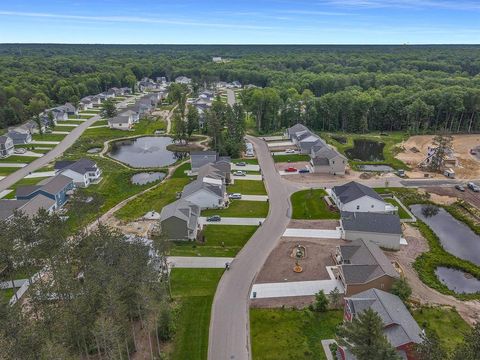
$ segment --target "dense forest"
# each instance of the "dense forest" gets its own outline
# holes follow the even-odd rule
[[[480,46],[249,46],[61,45],[0,45],[0,126],[5,127],[27,119],[47,106],[76,100],[86,95],[100,92],[112,86],[131,86],[142,77],[166,76],[169,80],[181,75],[193,78],[196,84],[237,80],[244,84],[256,85],[262,89],[250,89],[241,95],[246,110],[252,113],[260,132],[272,132],[299,120],[318,130],[362,132],[377,130],[407,130],[413,132],[433,131],[444,129],[454,132],[471,132],[480,130]],[[212,56],[221,56],[230,61],[220,64],[212,63]]]

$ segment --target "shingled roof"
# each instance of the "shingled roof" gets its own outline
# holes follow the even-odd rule
[[[335,194],[337,198],[341,201],[341,203],[345,204],[358,199],[364,196],[368,196],[383,202],[383,198],[376,192],[371,188],[354,181],[345,184],[340,186],[336,186],[331,189]]]
[[[396,214],[372,213],[360,212],[350,212],[342,211],[341,216],[342,226],[344,230],[358,231],[363,232],[371,232],[389,234],[396,234],[401,235],[402,233],[401,225],[399,216]]]

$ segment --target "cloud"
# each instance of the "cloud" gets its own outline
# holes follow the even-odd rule
[[[431,8],[443,9],[460,10],[480,10],[480,3],[473,1],[436,0],[327,0],[322,3],[338,6],[361,8],[408,8],[412,9],[416,8],[420,9]]]
[[[131,16],[96,16],[76,15],[49,13],[23,12],[6,11],[0,10],[0,16],[15,16],[22,17],[45,18],[65,20],[80,20],[97,22],[134,23],[147,23],[154,24],[177,25],[202,27],[225,28],[256,30],[266,30],[273,29],[273,27],[260,25],[237,24],[225,23],[203,22],[188,20],[162,19],[158,18]]]

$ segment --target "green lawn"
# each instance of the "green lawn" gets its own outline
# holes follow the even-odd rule
[[[57,126],[60,126],[68,124],[75,124],[79,125],[85,122],[86,121],[78,120],[68,120],[66,121],[61,121],[57,122]],[[72,129],[75,127],[71,127]]]
[[[235,200],[230,203],[229,208],[223,209],[211,209],[202,211],[201,215],[204,216],[219,215],[223,217],[233,217],[256,218],[265,218],[268,213],[269,204],[267,202],[251,201]]]
[[[170,252],[170,255],[175,256],[202,256],[225,257],[234,257],[241,249],[256,231],[258,227],[257,226],[213,225],[204,226],[204,234],[205,243],[197,242],[178,241],[174,243]]]
[[[0,290],[0,303],[4,301],[4,302],[8,302],[14,294],[14,293],[13,289],[6,289],[4,290]]]
[[[253,359],[258,360],[324,359],[326,359],[320,340],[334,338],[336,326],[342,322],[342,311],[330,311],[323,313],[315,313],[308,310],[266,309],[260,309],[252,308],[250,311],[250,321],[252,352]]]
[[[59,125],[55,126],[55,127],[53,131],[62,131],[71,132],[74,128],[75,127],[64,126]]]
[[[10,157],[0,159],[0,163],[29,163],[37,159],[37,157],[23,156],[13,155],[9,156]]]
[[[413,312],[413,316],[421,328],[425,328],[428,330],[432,330],[436,332],[440,339],[440,340],[447,350],[451,352],[455,347],[463,341],[463,334],[469,331],[470,327],[461,317],[456,310],[452,309],[437,307],[423,307]]]
[[[96,115],[89,115],[82,114],[78,115],[72,115],[68,116],[69,121],[70,120],[83,119],[89,119],[95,116]]]
[[[0,176],[6,176],[20,169],[21,168],[15,167],[0,167]]]
[[[239,193],[247,195],[267,195],[267,193],[263,181],[249,180],[239,180],[235,179],[234,184],[227,186],[227,191],[230,193]]]
[[[171,280],[172,294],[175,300],[178,304],[178,311],[176,321],[176,333],[173,342],[173,347],[170,359],[175,360],[202,360],[207,359],[209,326],[210,322],[211,306],[218,282],[223,274],[223,269],[186,269],[174,268],[171,273]]]
[[[277,155],[273,156],[274,162],[277,163],[301,162],[309,162],[310,160],[310,156],[305,154],[292,154],[288,155]]]
[[[247,164],[254,165],[258,165],[258,159],[254,158],[242,158],[240,159],[232,159],[232,163],[245,162]]]
[[[108,125],[108,120],[97,120],[99,121],[95,121],[92,126],[97,126]]]
[[[35,134],[32,136],[33,140],[38,141],[60,141],[67,135],[61,134],[57,134],[45,133],[43,134]]]
[[[184,172],[190,170],[191,168],[190,162],[189,161],[177,167],[173,174],[171,178],[188,178],[187,174]]]
[[[305,190],[294,193],[291,197],[292,209],[293,207],[292,219],[339,219],[340,216],[339,212],[331,211],[326,204],[323,198],[327,193],[322,189],[311,189],[309,190]]]
[[[398,207],[398,214],[401,219],[409,219],[411,218],[407,212],[400,205],[395,199],[391,198],[386,198],[385,201],[397,207]]]

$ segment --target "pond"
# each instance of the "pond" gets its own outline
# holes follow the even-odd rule
[[[367,172],[391,172],[395,170],[391,167],[387,165],[382,165],[368,164],[366,165],[360,165],[358,166],[359,170]]]
[[[451,290],[457,293],[473,293],[480,292],[480,281],[472,275],[459,270],[445,267],[438,267],[435,272],[440,281],[445,285]]]
[[[384,143],[371,140],[359,139],[355,139],[353,148],[347,149],[345,152],[348,158],[353,160],[368,161],[384,161],[383,150],[385,145]]]
[[[170,165],[174,163],[184,155],[170,151],[165,148],[174,141],[169,137],[141,137],[139,138],[124,140],[113,142],[110,151],[109,156],[117,160],[137,168],[162,167]]]
[[[161,180],[165,177],[165,173],[159,172],[153,172],[149,173],[145,172],[143,173],[138,173],[132,176],[131,181],[133,184],[138,185],[143,185]]]
[[[427,224],[438,237],[444,249],[448,252],[459,258],[468,260],[480,266],[480,237],[475,234],[467,225],[457,220],[445,210],[439,207],[437,211],[427,213],[424,211],[432,206],[420,205],[411,205],[411,211],[415,216]]]

